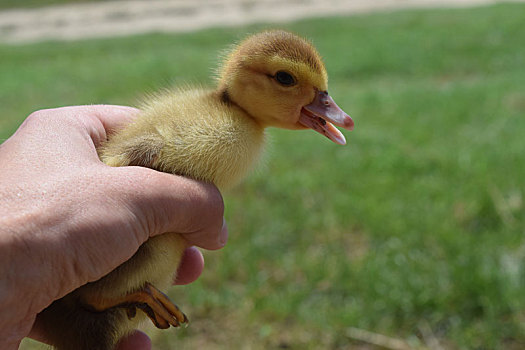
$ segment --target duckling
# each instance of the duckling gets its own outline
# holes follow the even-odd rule
[[[222,191],[240,182],[254,166],[264,149],[266,127],[276,127],[295,130],[312,129],[338,144],[345,144],[345,137],[334,125],[353,130],[353,120],[339,108],[327,92],[327,73],[319,54],[308,41],[286,31],[266,31],[249,37],[236,46],[227,56],[220,70],[216,90],[199,88],[171,90],[157,94],[142,106],[140,116],[132,123],[112,136],[98,151],[101,160],[109,166],[142,166],[213,183]],[[141,246],[132,258],[99,280],[86,284],[50,305],[38,317],[45,327],[51,344],[60,350],[112,350],[119,339],[136,327],[139,320],[149,318],[157,328],[177,327],[188,322],[187,316],[159,290],[167,288],[174,279],[173,268],[177,266],[188,243],[178,233],[166,233],[150,239]]]

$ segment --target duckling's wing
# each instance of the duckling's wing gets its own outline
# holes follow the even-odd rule
[[[157,143],[153,143],[149,140],[144,140],[128,150],[127,153],[128,165],[133,166],[140,166],[155,169],[158,157],[163,144]]]
[[[155,169],[157,168],[157,161],[161,151],[164,146],[164,142],[159,136],[153,135],[135,135],[131,137],[125,137],[118,135],[114,139],[110,139],[102,148],[100,155],[101,160],[108,165],[113,166],[140,166]]]

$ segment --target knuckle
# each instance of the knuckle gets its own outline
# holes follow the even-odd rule
[[[62,128],[70,126],[79,126],[80,121],[79,118],[72,118],[71,111],[71,107],[61,107],[63,108],[48,109],[44,109],[35,111],[30,114],[26,119],[22,125],[24,127],[35,127],[37,128],[53,126],[53,127],[58,126]]]
[[[50,115],[50,111],[49,109],[45,109],[43,110],[38,110],[31,113],[26,119],[23,124],[25,126],[31,125],[35,123],[39,123],[43,122],[48,119],[49,119]]]

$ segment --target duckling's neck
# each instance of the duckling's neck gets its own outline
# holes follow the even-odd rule
[[[243,112],[245,116],[246,117],[251,118],[256,124],[260,125],[262,129],[264,129],[268,126],[262,124],[262,123],[255,118],[247,111],[239,105],[239,104],[232,100],[231,95],[227,89],[226,87],[221,87],[216,91],[215,96],[223,103],[233,108],[237,108]]]

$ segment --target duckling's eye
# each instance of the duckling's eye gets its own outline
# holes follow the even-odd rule
[[[286,72],[282,71],[278,71],[275,75],[275,78],[281,85],[286,86],[292,86],[296,84],[295,78],[290,74]]]

